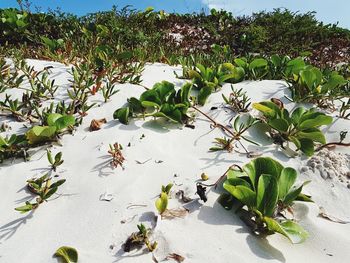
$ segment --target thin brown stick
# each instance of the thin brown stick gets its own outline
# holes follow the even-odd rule
[[[350,146],[350,143],[333,142],[332,142],[331,143],[327,143],[317,148],[315,151],[319,151],[324,148],[332,146],[343,146],[345,147]]]
[[[234,137],[235,138],[236,136],[232,131],[225,126],[217,122],[212,118],[208,115],[196,107],[194,106],[191,107],[200,113],[208,119],[213,123],[214,127],[218,127],[224,130]]]

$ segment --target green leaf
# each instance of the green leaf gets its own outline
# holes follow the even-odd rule
[[[56,154],[55,157],[55,162],[57,163],[61,161],[62,156],[62,152],[60,152]]]
[[[274,103],[269,101],[265,101],[258,103],[254,103],[253,102],[252,107],[262,112],[265,116],[269,117],[274,118],[281,115],[281,111],[278,106]]]
[[[161,214],[167,209],[168,201],[168,195],[166,193],[162,192],[160,195],[160,197],[156,200],[155,205],[159,213],[160,214]]]
[[[306,65],[302,58],[295,58],[297,59],[290,60],[287,64],[286,71],[285,69],[285,74],[288,76],[292,74],[299,74],[299,73]]]
[[[23,206],[22,206],[15,208],[15,210],[21,212],[21,213],[25,213],[30,211],[33,210],[33,204],[32,204],[28,202],[25,202],[27,203]]]
[[[312,91],[315,86],[316,79],[316,75],[310,70],[304,70],[300,72],[301,79],[307,86],[310,91]]]
[[[250,179],[254,189],[258,189],[257,188],[259,177],[263,174],[269,174],[273,176],[278,180],[278,179],[283,168],[283,167],[280,163],[269,157],[260,157],[255,159],[249,163],[243,166],[243,168],[244,172],[248,175]]]
[[[268,125],[272,127],[274,129],[281,132],[287,132],[289,127],[289,125],[287,121],[283,119],[273,119],[269,121],[268,120]]]
[[[78,253],[76,249],[72,247],[65,246],[61,246],[55,253],[54,256],[59,257],[61,258],[64,263],[74,263],[78,262]]]
[[[26,133],[26,137],[30,145],[31,144],[35,144],[41,142],[48,141],[52,139],[56,133],[56,127],[54,126],[34,126]]]
[[[142,107],[146,107],[145,108],[149,107],[154,108],[159,108],[160,106],[160,105],[154,102],[148,101],[142,101],[141,103]]]
[[[8,146],[9,145],[6,139],[4,138],[0,135],[0,147],[3,146]]]
[[[56,113],[52,113],[50,114],[49,114],[46,121],[49,126],[54,126],[57,119],[61,118],[64,115]]]
[[[51,184],[49,188],[56,188],[60,186],[61,185],[66,182],[66,179],[61,179],[56,182],[52,184]]]
[[[53,188],[50,187],[50,190],[48,192],[44,194],[42,198],[45,200],[49,198],[55,193],[57,193],[55,192],[59,189],[57,187]]]
[[[331,124],[333,120],[331,116],[327,116],[322,114],[323,115],[319,115],[315,118],[311,119],[307,119],[304,121],[299,125],[300,129],[307,129],[312,128],[319,127],[323,125],[327,125]]]
[[[113,113],[113,117],[114,119],[118,119],[121,123],[127,125],[129,122],[129,107],[123,107],[125,108],[120,108],[118,109]]]
[[[153,90],[156,90],[159,95],[160,100],[161,100],[163,103],[166,99],[170,94],[175,92],[174,86],[175,85],[167,81],[163,81],[159,83],[154,84]]]
[[[262,58],[256,58],[258,59],[254,59],[249,65],[249,69],[252,70],[257,68],[266,67],[268,63],[266,62],[268,61]]]
[[[204,105],[207,99],[211,94],[212,92],[212,88],[208,86],[206,86],[201,88],[198,94],[198,102],[200,105]]]
[[[57,131],[60,131],[67,128],[67,127],[72,126],[75,124],[75,117],[72,115],[65,115],[57,119],[56,120],[54,124],[56,127]]]
[[[300,196],[305,196],[301,194],[302,188],[306,185],[312,181],[305,181],[302,185],[298,187],[294,187],[291,189],[290,189],[288,193],[285,197],[283,201],[283,204],[289,206],[287,205],[291,205],[293,201],[298,200],[296,199]],[[307,201],[311,200],[310,197]],[[300,200],[298,201],[302,201],[304,200]]]
[[[191,83],[188,83],[184,84],[184,85],[179,92],[180,92],[181,102],[186,104],[187,105],[191,104],[190,103],[189,98],[192,87],[192,84]]]
[[[140,97],[140,102],[147,101],[153,102],[159,105],[161,105],[161,100],[159,96],[159,94],[155,89],[151,89],[142,93]]]
[[[273,216],[274,212],[275,211],[278,199],[278,185],[276,177],[273,176],[268,174],[262,174],[259,178],[258,184],[257,195],[257,208],[262,214],[270,217]]]
[[[267,225],[269,230],[279,233],[285,236],[294,244],[299,243],[303,243],[301,242],[305,241],[308,236],[308,234],[301,226],[294,222],[290,220],[285,221],[281,223],[279,223],[275,220],[271,218],[267,217],[264,217],[264,221],[265,221]]]
[[[187,74],[190,80],[191,79],[201,79],[201,76],[197,71],[193,70],[189,70],[188,69]]]
[[[133,97],[132,97],[128,99],[129,107],[132,112],[142,112],[143,110],[143,108],[141,102],[137,99]]]
[[[319,129],[315,128],[311,128],[311,129],[304,130],[297,133],[296,136],[298,139],[303,138],[310,139],[316,142],[321,142],[319,143],[325,144],[326,142],[325,136],[324,135]]]
[[[54,162],[52,158],[52,156],[51,151],[47,150],[47,158],[50,164],[53,164]]]
[[[305,138],[301,138],[300,140],[299,138],[300,144],[300,150],[307,156],[312,156],[314,153],[314,142],[310,139]]]
[[[292,121],[294,125],[298,125],[301,117],[306,111],[307,110],[303,107],[299,107],[297,108],[292,112],[291,117]]]
[[[296,201],[311,202],[313,202],[313,199],[312,201],[311,196],[307,195],[300,193],[302,194],[299,194],[295,200]]]
[[[240,58],[235,58],[237,59],[234,59],[235,64],[239,66],[240,67],[244,68],[244,69],[248,67],[248,65],[246,61],[244,59]]]
[[[242,203],[250,208],[255,207],[256,205],[256,193],[248,187],[241,185],[234,186],[225,181],[224,185],[223,183],[223,188],[227,191]]]
[[[295,182],[297,177],[297,171],[294,169],[290,167],[287,167],[282,170],[280,177],[278,181],[278,186],[279,194],[278,192],[279,200],[284,200],[285,197],[288,193]]]

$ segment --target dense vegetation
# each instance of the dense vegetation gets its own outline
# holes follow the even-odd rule
[[[292,57],[305,56],[312,64],[323,67],[330,66],[334,67],[338,62],[348,62],[350,58],[350,31],[330,24],[326,25],[316,20],[314,12],[302,14],[282,9],[277,9],[271,12],[259,12],[250,16],[234,17],[230,12],[212,10],[210,14],[201,13],[197,14],[167,14],[163,12],[155,12],[150,8],[142,12],[126,7],[120,10],[114,7],[111,11],[93,13],[81,17],[56,11],[47,13],[33,13],[28,10],[6,9],[0,9],[1,54],[10,53],[13,48],[18,48],[28,57],[46,58],[55,55],[58,61],[62,53],[66,62],[72,62],[78,57],[88,56],[92,49],[101,46],[108,47],[108,52],[117,56],[120,52],[131,51],[137,61],[160,61],[172,64],[178,63],[182,56],[190,55],[200,57],[196,60],[205,64],[212,60],[213,54],[216,61],[221,59],[230,60],[230,58],[255,53],[259,53],[264,56],[275,54],[288,55]],[[212,47],[218,44],[222,49]]]

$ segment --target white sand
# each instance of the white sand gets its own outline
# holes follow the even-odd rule
[[[160,245],[155,255],[159,260],[168,253],[178,253],[186,258],[185,262],[211,263],[238,262],[319,262],[349,262],[350,252],[350,224],[337,224],[318,217],[319,205],[323,207],[334,216],[350,221],[350,190],[343,184],[336,181],[328,181],[311,172],[303,174],[300,180],[309,179],[313,181],[304,189],[315,197],[316,204],[298,204],[294,206],[295,216],[310,234],[305,243],[293,245],[285,238],[277,234],[264,239],[259,239],[250,234],[249,230],[233,212],[224,210],[216,201],[222,189],[208,192],[208,203],[198,202],[195,194],[195,182],[203,171],[210,176],[209,182],[214,182],[232,163],[243,164],[249,161],[245,155],[224,152],[212,153],[208,152],[214,138],[222,135],[218,129],[211,130],[210,123],[201,116],[195,122],[195,129],[166,124],[162,121],[134,121],[127,127],[112,119],[113,111],[123,105],[128,97],[137,96],[145,90],[140,86],[125,84],[119,86],[120,92],[113,96],[111,101],[104,104],[101,97],[95,96],[91,98],[102,106],[93,108],[73,136],[65,135],[62,140],[63,147],[54,146],[52,152],[62,151],[64,163],[58,170],[59,177],[68,179],[60,188],[53,200],[43,204],[33,213],[22,215],[13,209],[33,197],[25,188],[27,179],[43,174],[49,168],[44,149],[34,149],[29,163],[19,160],[14,163],[6,162],[0,166],[0,191],[1,195],[0,210],[0,262],[37,263],[58,262],[52,256],[56,249],[63,245],[75,247],[79,253],[80,262],[90,263],[119,262],[152,262],[152,254],[141,251],[124,254],[120,246],[132,232],[137,230],[136,226],[140,221],[151,227],[155,211],[154,202],[162,184],[175,183],[173,193],[180,189],[196,200],[186,206],[191,212],[185,219],[163,220],[157,225],[155,237]],[[275,97],[280,98],[289,92],[283,81],[240,82],[236,87],[242,87],[255,102]],[[166,80],[174,82],[179,88],[184,81],[174,78],[173,69],[181,73],[181,68],[159,64],[147,65],[143,75],[144,84],[150,87],[158,81]],[[66,70],[70,68],[57,63],[29,60],[30,64],[35,65],[37,69],[53,64],[52,75],[62,88],[59,92],[61,98],[66,97],[67,80],[70,76]],[[266,155],[277,159],[285,165],[299,169],[308,161],[305,157],[290,159],[286,157],[272,145],[265,145],[259,149]],[[212,95],[203,110],[224,123],[231,117],[222,110],[210,111],[210,107],[222,103],[221,93],[229,95],[231,85],[225,85],[222,90]],[[119,142],[124,146],[125,168],[110,169],[107,152],[109,143]],[[326,130],[328,141],[338,141],[339,131],[348,129],[350,121],[338,120]],[[88,129],[91,119],[107,118],[108,122],[98,131],[89,133]],[[11,132],[24,132],[22,124],[6,120],[12,128]],[[109,202],[99,200],[103,193],[113,194],[113,199]],[[174,197],[169,204],[170,208],[179,207],[180,203]],[[288,110],[295,106],[283,99]],[[146,164],[137,164],[136,161],[143,162],[151,158]],[[136,204],[145,206],[127,208]],[[126,147],[130,141],[132,147]],[[250,145],[248,149],[257,149]],[[338,149],[344,152],[348,149]]]

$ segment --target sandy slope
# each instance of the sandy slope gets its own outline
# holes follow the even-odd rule
[[[187,262],[291,262],[348,262],[350,254],[350,224],[337,224],[318,217],[318,206],[322,205],[335,216],[350,220],[350,190],[343,184],[322,179],[318,174],[309,173],[303,174],[302,179],[313,179],[312,183],[305,189],[316,197],[317,204],[296,204],[295,213],[302,226],[310,232],[310,238],[303,244],[293,245],[279,235],[274,235],[265,240],[255,238],[233,212],[226,211],[215,201],[222,190],[208,192],[208,203],[198,202],[195,192],[195,182],[203,171],[214,181],[233,163],[243,164],[250,160],[236,153],[208,153],[214,138],[221,135],[220,130],[211,130],[209,122],[199,116],[193,129],[167,124],[161,121],[136,121],[125,127],[112,119],[113,111],[123,105],[129,96],[137,96],[145,90],[140,86],[124,84],[110,102],[103,104],[100,97],[93,97],[101,106],[91,110],[83,123],[72,136],[66,134],[62,141],[63,146],[53,146],[53,152],[62,151],[65,162],[58,170],[59,177],[68,180],[59,190],[59,197],[43,205],[33,213],[26,215],[20,214],[13,209],[32,197],[24,188],[26,180],[44,173],[49,165],[43,150],[35,149],[29,162],[4,163],[0,168],[0,262],[37,263],[58,262],[51,256],[57,248],[63,245],[74,246],[79,252],[80,262],[152,262],[151,254],[139,252],[124,254],[120,247],[130,233],[136,231],[136,223],[143,222],[150,226],[153,222],[155,209],[154,202],[162,184],[175,183],[174,190],[183,189],[194,201],[186,205],[190,213],[185,219],[162,220],[157,226],[155,235],[160,247],[154,255],[159,259],[172,252],[183,255]],[[255,102],[275,97],[279,98],[288,93],[283,81],[262,81],[258,82],[243,82],[234,86],[243,88]],[[161,80],[173,81],[179,87],[184,82],[174,77],[173,70],[182,71],[178,68],[158,64],[146,66],[143,77],[145,85],[150,86]],[[69,76],[66,66],[56,63],[30,60],[38,68],[53,64],[52,75],[61,86],[60,98],[64,98]],[[119,142],[124,146],[125,168],[110,169],[107,152],[109,143]],[[208,105],[202,109],[216,119],[227,122],[230,117],[229,112],[208,110],[213,106],[221,103],[221,93],[229,94],[231,86],[225,85],[222,90],[211,96]],[[306,158],[288,159],[272,145],[265,145],[259,149],[267,156],[272,156],[287,165],[298,169],[306,163]],[[349,127],[349,121],[339,120],[327,130],[328,141],[338,141],[338,132]],[[88,127],[91,120],[106,117],[108,121],[99,132],[89,132]],[[98,200],[104,192],[113,194],[113,200],[109,202]],[[12,127],[12,131],[24,131],[22,124],[16,124],[6,120]],[[170,207],[177,207],[181,205],[174,197],[170,203]],[[262,133],[252,131],[251,136],[262,138]],[[295,105],[284,100],[289,110]],[[144,206],[127,207],[135,204]],[[147,161],[144,165],[136,163]],[[125,147],[130,141],[131,147]]]

